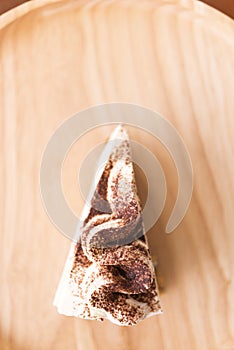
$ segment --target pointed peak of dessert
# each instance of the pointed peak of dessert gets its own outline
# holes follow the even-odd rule
[[[123,140],[129,140],[129,137],[126,127],[124,127],[122,123],[120,124],[118,124],[111,134],[109,139],[110,141],[118,139]]]

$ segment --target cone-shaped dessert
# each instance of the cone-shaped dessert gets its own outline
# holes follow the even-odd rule
[[[130,151],[130,145],[128,135],[125,129],[120,124],[112,134],[102,156],[105,161],[103,172],[91,191],[89,199],[90,204],[85,206],[82,215],[83,222],[78,231],[78,236],[72,245],[60,283],[55,297],[54,304],[57,308],[59,313],[89,319],[103,320],[105,318],[118,325],[133,325],[145,318],[162,312],[160,305],[155,274],[143,226],[140,202],[138,197]]]

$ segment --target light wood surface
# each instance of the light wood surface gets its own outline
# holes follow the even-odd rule
[[[226,14],[232,18],[234,18],[234,0],[199,0],[213,7]],[[0,14],[1,14],[25,2],[31,0],[1,0],[0,3]]]
[[[30,2],[1,17],[0,24],[0,105],[1,173],[0,298],[0,349],[37,350],[41,349],[118,350],[176,350],[234,350],[234,296],[233,276],[234,258],[233,209],[234,187],[233,179],[234,149],[234,81],[233,77],[234,57],[234,24],[230,19],[201,3],[190,1],[149,1],[43,1]],[[160,220],[148,234],[152,252],[158,256],[164,287],[161,297],[164,314],[147,320],[134,327],[118,327],[107,322],[99,323],[60,316],[51,304],[70,244],[52,225],[43,209],[39,189],[39,171],[42,152],[52,133],[65,119],[84,108],[97,104],[114,101],[128,102],[142,105],[158,111],[174,125],[182,136],[189,150],[194,168],[194,193],[187,215],[177,230],[172,235],[165,235],[163,231],[176,196],[176,172],[172,161],[161,145],[134,128],[132,138],[140,141],[154,151],[163,166],[168,184],[168,195],[165,209]],[[102,128],[91,136],[81,139],[78,158],[85,154],[94,141],[104,140],[108,136],[109,128]],[[80,193],[74,189],[78,204],[81,200]]]

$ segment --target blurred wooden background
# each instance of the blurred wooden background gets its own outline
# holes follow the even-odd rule
[[[7,350],[120,350],[234,350],[234,289],[233,276],[234,258],[233,211],[234,185],[233,181],[234,147],[234,81],[233,77],[234,57],[234,22],[200,2],[189,0],[147,0],[79,1],[72,3],[41,0],[41,2],[29,2],[23,13],[18,11],[0,18],[0,155],[1,159],[0,246],[0,350]],[[157,111],[174,124],[187,145],[194,168],[194,193],[187,215],[176,231],[168,236],[162,233],[176,198],[177,184],[175,166],[164,148],[150,136],[135,128],[130,129],[130,136],[154,152],[164,169],[168,186],[168,194],[165,208],[159,222],[149,233],[151,251],[157,254],[165,287],[161,296],[164,314],[146,320],[134,327],[118,327],[107,322],[101,323],[59,316],[52,304],[54,295],[71,242],[60,234],[51,223],[44,210],[39,191],[39,173],[41,157],[46,144],[57,127],[66,119],[78,111],[93,105],[116,101],[139,104]],[[93,144],[107,139],[110,128],[102,128],[80,139],[73,158],[81,160]],[[69,166],[64,181],[74,203],[83,204],[77,188],[73,188],[72,173],[74,166]]]
[[[233,18],[234,18],[234,0],[200,0],[228,15]],[[22,3],[27,2],[24,0],[1,0],[0,3],[0,14],[3,13],[8,10],[15,7]]]

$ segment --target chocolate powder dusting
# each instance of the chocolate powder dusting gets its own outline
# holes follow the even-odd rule
[[[106,198],[107,196],[107,185],[110,172],[113,166],[113,164],[111,160],[109,160],[109,161],[105,167],[102,175],[99,181],[93,197],[91,203],[91,208],[89,214],[85,220],[84,221],[84,225],[88,223],[90,219],[97,215],[109,213],[110,215],[111,211],[110,205]]]
[[[126,132],[123,128],[119,128],[119,138],[123,140],[113,150],[101,176],[91,201],[91,208],[83,224],[81,239],[76,245],[74,262],[70,276],[70,284],[72,292],[75,296],[74,303],[74,309],[79,317],[103,320],[106,315],[114,322],[121,325],[133,325],[153,313],[159,313],[161,309],[154,270],[145,235],[140,203],[137,193],[134,174],[130,154],[130,147]]]

